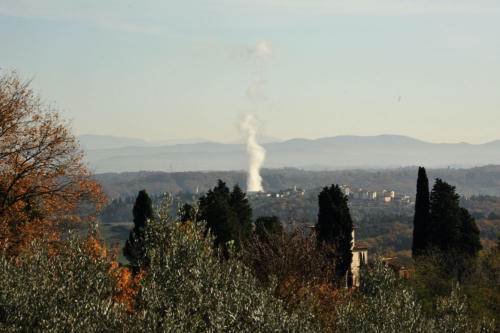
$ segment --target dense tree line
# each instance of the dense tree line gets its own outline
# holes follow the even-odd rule
[[[127,196],[114,199],[109,202],[103,209],[99,216],[100,221],[108,223],[113,222],[131,222],[133,219],[133,208],[136,198],[137,193],[132,196]],[[190,193],[180,193],[171,196],[173,201],[172,206],[169,208],[172,214],[176,213],[179,205],[195,200],[200,196]],[[153,206],[159,205],[163,199],[165,193],[157,194],[150,194],[148,191],[148,195],[151,199]],[[85,209],[82,213],[88,213]]]
[[[351,206],[350,211],[353,221],[359,228],[357,232],[358,239],[369,246],[371,253],[377,253],[389,256],[397,256],[407,258],[411,257],[414,209],[412,206],[404,207],[389,206],[383,207],[371,207]],[[262,216],[276,216],[282,221],[285,230],[290,231],[297,227],[314,224],[317,219],[318,208],[317,195],[311,192],[304,196],[288,198],[258,198],[250,197],[249,201],[255,218]],[[132,212],[135,197],[113,200],[105,209],[101,221],[106,223],[127,222],[132,222],[133,217]],[[472,213],[480,230],[481,240],[486,248],[493,245],[500,231],[500,225],[499,220],[475,217]],[[103,227],[113,236],[113,242],[120,240],[125,241],[128,235],[127,226],[110,224]],[[191,204],[197,199],[191,194],[173,195],[173,203],[170,210],[171,214],[175,214],[178,206],[182,202]],[[153,206],[158,204],[161,196],[152,196]],[[462,197],[461,206],[465,202]],[[123,219],[121,215],[126,215]]]
[[[368,246],[370,254],[377,254],[389,257],[395,256],[406,259],[411,259],[412,235],[413,231],[412,226],[412,217],[407,215],[396,215],[374,214],[363,218],[356,223],[359,227],[356,231],[356,238]]]
[[[461,206],[471,211],[471,214],[477,219],[500,220],[500,197],[496,196],[482,195],[476,195],[466,198],[462,197],[460,202]]]
[[[416,167],[381,170],[349,170],[327,171],[313,171],[290,168],[280,169],[263,169],[262,173],[264,190],[271,192],[276,192],[283,189],[288,189],[294,186],[308,190],[320,188],[326,184],[347,184],[354,188],[358,187],[373,191],[389,188],[394,190],[398,193],[414,193],[415,187],[415,175]],[[205,193],[221,178],[230,188],[236,184],[244,184],[246,180],[246,172],[227,172],[218,171],[210,172],[142,172],[109,173],[96,175],[96,180],[101,183],[105,191],[111,199],[122,197],[133,196],[140,190],[144,188],[153,196],[166,192],[176,194],[181,192],[188,193]],[[430,179],[439,178],[456,185],[459,192],[468,197],[479,194],[485,195],[500,196],[500,166],[488,166],[468,169],[435,169],[427,170]]]

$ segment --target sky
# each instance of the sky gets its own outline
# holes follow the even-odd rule
[[[14,70],[25,80],[32,80],[31,85],[46,103],[56,107],[65,118],[71,120],[75,134],[95,134],[134,137],[149,140],[200,138],[222,142],[237,141],[242,135],[241,124],[246,114],[253,114],[259,121],[259,130],[262,135],[283,139],[296,138],[315,138],[342,135],[369,135],[390,134],[405,135],[432,142],[458,142],[483,143],[500,138],[500,1],[474,0],[162,0],[152,1],[108,0],[0,0],[0,70],[5,73]]]

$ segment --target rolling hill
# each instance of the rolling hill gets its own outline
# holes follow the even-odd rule
[[[368,169],[395,168],[419,165],[435,168],[460,167],[474,167],[500,163],[500,140],[482,144],[456,143],[430,143],[404,136],[388,135],[378,136],[340,136],[316,139],[293,139],[281,142],[273,142],[263,144],[267,152],[264,168],[278,168],[289,167],[313,170]],[[88,145],[85,154],[90,167],[95,173],[134,171],[178,171],[243,170],[247,169],[248,157],[245,144],[228,144],[212,142],[200,142],[164,145],[153,145],[132,139],[123,141],[123,146],[116,147],[116,139],[97,149],[98,144]]]

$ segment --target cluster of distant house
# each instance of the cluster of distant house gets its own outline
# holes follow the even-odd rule
[[[364,200],[379,201],[383,202],[388,203],[396,201],[406,203],[410,203],[410,196],[402,194],[398,194],[393,190],[389,190],[385,189],[377,191],[370,191],[360,188],[353,189],[347,185],[341,185],[340,187],[344,194],[352,200]]]
[[[305,195],[306,191],[307,190],[297,188],[295,184],[292,188],[288,189],[281,190],[278,192],[257,192],[251,193],[251,196],[255,197],[270,198],[283,198],[300,197]]]
[[[344,194],[348,197],[350,201],[374,201],[386,203],[396,202],[401,203],[410,203],[411,199],[410,196],[403,194],[398,194],[393,190],[389,190],[385,189],[377,191],[369,191],[362,188],[352,188],[347,185],[339,185]],[[295,186],[291,187],[293,188],[281,190],[277,192],[255,192],[251,193],[251,197],[268,198],[287,198],[300,197],[306,195],[306,190],[298,188]],[[320,192],[320,189],[316,190]]]

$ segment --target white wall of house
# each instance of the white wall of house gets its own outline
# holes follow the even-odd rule
[[[359,287],[360,272],[360,268],[362,264],[366,264],[368,261],[368,251],[366,250],[362,250],[358,251],[354,250],[352,254],[353,254],[351,265],[351,271],[353,279],[353,286]]]

